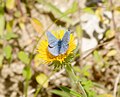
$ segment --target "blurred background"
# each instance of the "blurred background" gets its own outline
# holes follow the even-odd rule
[[[42,31],[48,30],[48,31],[64,29],[69,29],[75,37],[76,41],[79,45],[78,46],[77,52],[80,52],[80,56],[76,57],[72,64],[77,76],[81,80],[82,84],[89,96],[87,97],[120,97],[120,88],[119,84],[120,80],[120,41],[119,37],[120,27],[120,0],[0,0],[0,97],[23,97],[24,93],[25,75],[24,69],[30,60],[30,56],[32,55],[32,60],[30,65],[32,70],[26,72],[30,72],[30,79],[28,89],[28,97],[34,97],[33,95],[40,83],[41,84],[40,80],[44,80],[44,77],[50,76],[50,74],[53,69],[48,65],[43,64],[41,60],[36,56],[36,50],[32,51],[37,44],[37,41],[40,37],[40,40],[44,39],[45,35]],[[49,81],[44,85],[39,94],[38,97],[68,97],[58,88],[61,86],[65,86],[70,88],[71,84],[69,79],[67,75],[63,69],[59,69],[55,74],[50,77]],[[39,76],[39,80],[35,78]],[[39,75],[42,74],[43,78]],[[98,96],[94,96],[95,93]]]

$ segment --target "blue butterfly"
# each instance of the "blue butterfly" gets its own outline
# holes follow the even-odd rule
[[[70,35],[70,31],[66,31],[62,39],[57,39],[54,35],[49,32],[47,32],[48,42],[48,51],[54,56],[58,56],[60,54],[65,54],[67,50],[69,45]]]

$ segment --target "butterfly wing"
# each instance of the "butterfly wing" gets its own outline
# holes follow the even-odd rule
[[[54,56],[58,56],[59,54],[59,49],[58,45],[55,46],[51,48],[52,47],[48,47],[48,51]]]
[[[47,32],[48,42],[48,43],[51,48],[58,44],[58,40],[59,41],[54,35],[49,32]]]
[[[70,38],[70,31],[67,31],[64,35],[62,39],[60,51],[60,54],[63,54],[67,51]]]
[[[48,51],[54,56],[58,56],[59,55],[59,51],[58,42],[59,40],[53,35],[49,32],[47,32],[48,42]]]

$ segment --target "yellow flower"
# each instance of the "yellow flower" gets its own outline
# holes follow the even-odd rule
[[[73,53],[73,51],[76,47],[75,40],[74,42],[74,37],[71,33],[70,37],[69,46],[65,54],[61,54],[57,56],[54,56],[49,53],[48,48],[48,41],[47,40],[43,40],[41,41],[39,47],[38,45],[38,50],[37,48],[39,58],[40,58],[45,61],[45,62],[49,64],[50,63],[54,61],[59,61],[60,63],[64,62],[65,58],[67,58],[68,55],[72,53]],[[58,39],[62,39],[63,36],[65,32],[65,30],[60,30],[56,32],[54,31],[51,33]]]

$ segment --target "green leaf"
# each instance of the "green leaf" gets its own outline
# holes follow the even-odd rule
[[[12,51],[12,47],[10,45],[6,45],[8,46],[4,47],[4,52],[7,59],[10,59],[11,57]]]
[[[98,62],[100,62],[102,58],[100,54],[99,55],[98,51],[94,50],[96,51],[93,52],[95,60]]]
[[[93,53],[94,58],[96,62],[100,67],[101,69],[104,65],[104,61],[102,55],[100,54],[99,53],[96,49]]]
[[[28,56],[25,52],[21,51],[18,53],[18,57],[23,63],[28,64],[30,60]]]
[[[10,10],[14,9],[15,5],[15,0],[6,0],[6,8]]]
[[[17,35],[16,34],[12,32],[8,32],[7,34],[6,32],[5,39],[7,40],[14,39],[12,38],[17,38],[19,36]]]
[[[72,97],[70,95],[60,90],[52,90],[51,92],[54,94],[58,95],[62,97]]]
[[[105,33],[105,37],[108,39],[110,39],[114,37],[115,36],[115,32],[110,30],[107,30]]]
[[[30,67],[25,67],[23,70],[23,76],[26,78],[24,79],[30,80],[32,76],[32,71]]]
[[[76,72],[80,72],[81,74],[81,70],[79,66],[73,66],[73,68]]]
[[[48,86],[48,77],[43,73],[40,74],[36,76],[36,81],[45,88],[49,87]]]
[[[85,76],[89,77],[90,75],[89,71],[90,67],[89,65],[85,65],[81,70],[79,66],[75,66],[73,67],[76,72],[78,72],[84,76]]]
[[[94,14],[94,10],[93,12],[92,8],[89,7],[85,7],[83,10],[83,12],[90,13],[90,14]]]
[[[14,34],[12,30],[13,24],[14,21],[12,20],[8,22],[7,21],[6,30],[5,39],[8,40],[12,39],[13,38],[17,38],[18,37],[15,33]]]
[[[87,93],[88,95],[88,97],[97,97],[95,91],[93,89],[92,91],[93,83],[92,81],[85,78],[81,78],[81,81],[82,85]]]
[[[90,72],[89,71],[90,67],[91,66],[87,65],[83,67],[82,71],[84,76],[90,77],[88,76],[90,76]]]
[[[7,23],[6,28],[7,32],[12,32],[13,22],[13,20],[12,20],[8,22]]]
[[[67,93],[72,95],[76,97],[82,97],[81,94],[77,93],[77,92],[70,89],[66,87],[62,87],[64,86],[60,87],[60,89]]]
[[[85,79],[87,78],[82,78],[81,80],[83,81],[81,81],[83,86],[84,86],[85,89],[89,91],[93,86],[93,85],[92,81]]]
[[[3,34],[4,29],[5,25],[5,22],[4,11],[3,7],[0,6],[0,36],[4,35]]]
[[[68,14],[65,14],[62,12],[55,6],[51,3],[50,3],[45,0],[36,0],[40,3],[41,3],[47,7],[47,9],[50,9],[48,10],[54,14],[54,16],[58,16],[60,18],[61,16],[62,18],[60,19],[68,23],[73,24],[73,21],[66,15]],[[62,17],[62,16],[63,16],[64,17]]]

